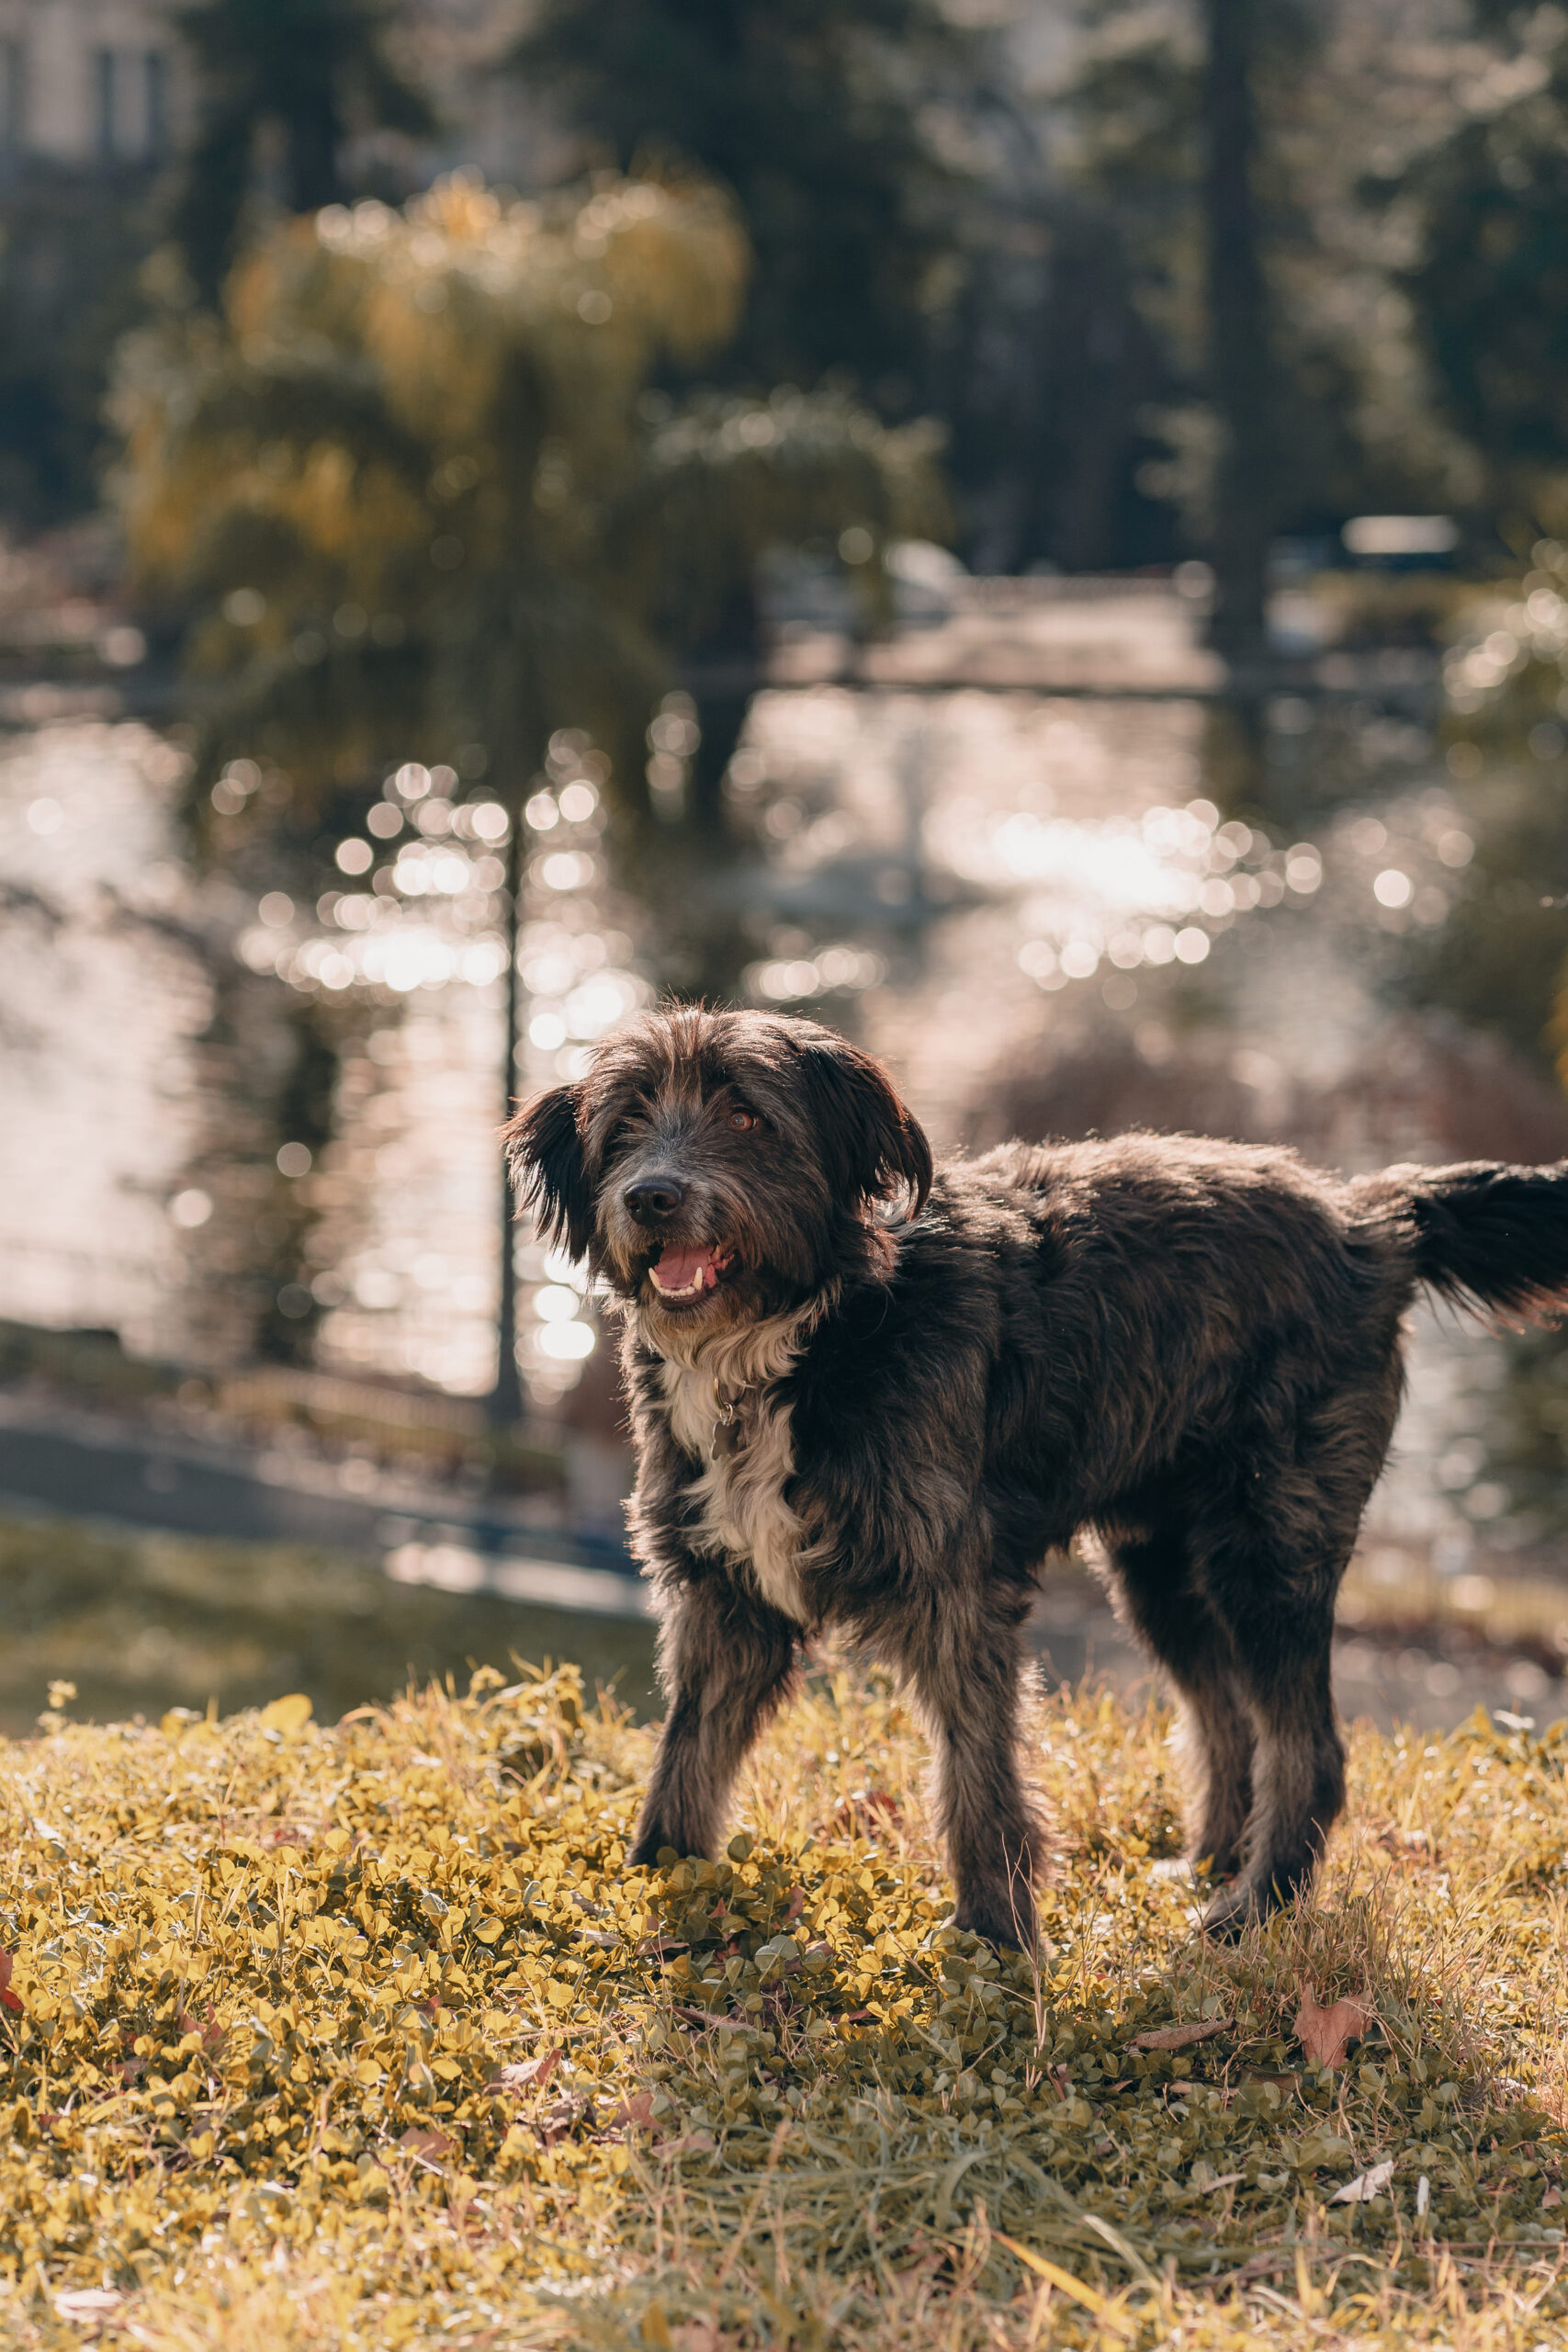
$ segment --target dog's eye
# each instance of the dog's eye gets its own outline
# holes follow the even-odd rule
[[[729,1114],[728,1123],[731,1128],[739,1132],[747,1132],[758,1128],[761,1123],[757,1114],[744,1108],[737,1108]]]

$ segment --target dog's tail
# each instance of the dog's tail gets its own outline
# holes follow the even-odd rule
[[[1355,1222],[1393,1237],[1418,1281],[1455,1304],[1528,1321],[1568,1315],[1568,1159],[1539,1169],[1475,1161],[1439,1168],[1397,1166],[1353,1184]]]

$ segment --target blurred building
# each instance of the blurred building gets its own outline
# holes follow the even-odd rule
[[[178,0],[0,0],[0,172],[10,177],[32,164],[90,172],[130,165],[155,166],[176,150],[191,120],[193,99],[189,70],[177,28]],[[494,179],[550,178],[573,164],[570,145],[536,99],[497,65],[517,37],[527,8],[516,0],[402,0],[397,10],[402,41],[415,74],[433,92],[444,124],[436,153],[407,151],[407,142],[393,141],[385,163],[415,182],[444,164],[474,162]]]
[[[185,90],[171,9],[157,0],[0,0],[0,157],[10,173],[31,162],[82,167],[156,164],[171,148],[185,113]]]

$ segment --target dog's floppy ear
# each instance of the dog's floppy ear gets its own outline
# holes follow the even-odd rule
[[[899,1098],[886,1071],[875,1059],[840,1039],[811,1043],[802,1049],[803,1069],[835,1190],[866,1200],[884,1199],[906,1186],[910,1195],[910,1216],[918,1216],[927,1202],[932,1180],[932,1156],[925,1133]]]
[[[578,1087],[560,1086],[537,1096],[521,1109],[502,1129],[508,1168],[521,1206],[535,1211],[545,1238],[563,1243],[574,1259],[587,1254],[593,1230],[593,1199],[579,1123],[581,1096]]]

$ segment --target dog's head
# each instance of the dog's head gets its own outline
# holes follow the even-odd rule
[[[592,1264],[638,1311],[646,1334],[660,1351],[685,1353],[701,1340],[804,1304],[832,1283],[875,1268],[886,1250],[872,1220],[873,1204],[906,1192],[918,1216],[932,1178],[930,1145],[878,1063],[826,1028],[802,1018],[682,1008],[642,1017],[602,1044],[585,1078],[535,1098],[504,1130],[520,1202],[536,1211],[545,1233]]]

